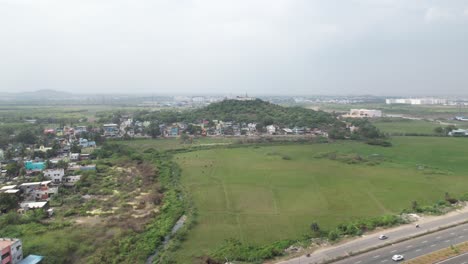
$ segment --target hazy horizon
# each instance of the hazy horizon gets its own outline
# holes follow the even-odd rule
[[[232,0],[226,1],[202,0],[170,1],[166,0],[114,1],[0,0],[0,92],[22,92],[46,89],[83,94],[180,94],[331,95],[422,96],[468,96],[468,2],[460,0],[449,1],[421,0],[414,1],[396,0],[309,1],[305,0]]]

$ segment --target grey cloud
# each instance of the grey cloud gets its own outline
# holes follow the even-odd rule
[[[255,93],[371,93],[375,94],[455,92],[465,90],[468,84],[467,35],[468,19],[462,17],[467,8],[464,1],[381,0],[325,1],[291,0],[160,0],[156,1],[92,0],[75,1],[67,0],[0,0],[0,91],[51,89],[80,92],[126,92]]]

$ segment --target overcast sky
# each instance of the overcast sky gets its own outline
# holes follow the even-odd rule
[[[228,0],[0,0],[0,92],[28,91],[50,89],[80,93],[193,93],[308,94],[360,94],[395,95],[468,94],[468,0]]]

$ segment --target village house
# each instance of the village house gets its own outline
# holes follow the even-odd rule
[[[0,238],[1,263],[4,264],[8,263],[9,264],[15,264],[20,263],[23,259],[23,255],[22,244],[21,240],[14,238]]]
[[[16,189],[17,185],[6,185],[8,186],[4,186],[0,188],[0,193],[6,192],[7,191]]]
[[[67,176],[63,178],[63,184],[68,187],[73,186],[81,179],[81,175],[74,175],[70,176]]]
[[[91,171],[96,170],[96,165],[85,165],[81,166],[76,164],[69,164],[68,171]]]
[[[76,161],[80,160],[80,153],[70,153],[69,157],[70,159],[70,161]]]
[[[302,135],[305,134],[305,128],[301,127],[294,127],[292,130],[294,134],[298,135]]]
[[[44,162],[40,162],[26,161],[24,165],[25,165],[25,169],[28,171],[41,171],[45,169],[46,167],[45,163]]]
[[[41,261],[45,258],[43,256],[37,255],[28,255],[27,257],[22,260],[19,264],[38,264],[43,262]]]
[[[96,142],[94,141],[88,141],[87,139],[81,138],[80,137],[78,145],[82,147],[83,148],[96,147]]]
[[[49,209],[49,202],[47,201],[43,201],[41,202],[24,202],[20,203],[20,213],[23,213],[29,210],[36,210],[38,209],[43,210],[45,211]]]
[[[117,124],[105,124],[103,125],[104,135],[106,137],[115,137],[119,135],[119,128]]]
[[[270,125],[266,126],[267,133],[270,135],[272,135],[276,134],[276,127],[273,125]]]
[[[47,201],[49,198],[58,193],[58,187],[56,187],[52,186],[52,181],[45,181],[41,182],[34,182],[24,183],[18,186],[22,193],[25,201],[39,201],[37,200]]]
[[[43,175],[44,173],[44,177],[49,179],[55,184],[61,183],[65,173],[64,174],[64,169],[46,169],[48,170],[44,170]]]
[[[39,148],[35,149],[34,150],[34,151],[43,152],[45,153],[46,152],[49,150],[52,150],[52,147],[46,147],[43,145],[42,144]]]
[[[43,135],[54,135],[56,133],[54,129],[44,129],[43,133],[45,134]]]
[[[74,129],[74,135],[76,136],[81,134],[82,133],[87,132],[87,127],[85,126],[76,126]]]
[[[447,134],[450,136],[468,136],[468,130],[462,129],[456,129],[451,131]]]

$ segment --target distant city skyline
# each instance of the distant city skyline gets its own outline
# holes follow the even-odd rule
[[[49,89],[80,94],[201,94],[300,95],[364,95],[389,96],[468,96],[468,2],[461,0],[446,1],[426,0],[352,0],[348,1],[330,0],[319,1],[297,0],[188,0],[184,1],[146,0],[85,1],[49,0],[44,1],[22,0],[0,0],[0,92],[22,92]]]

